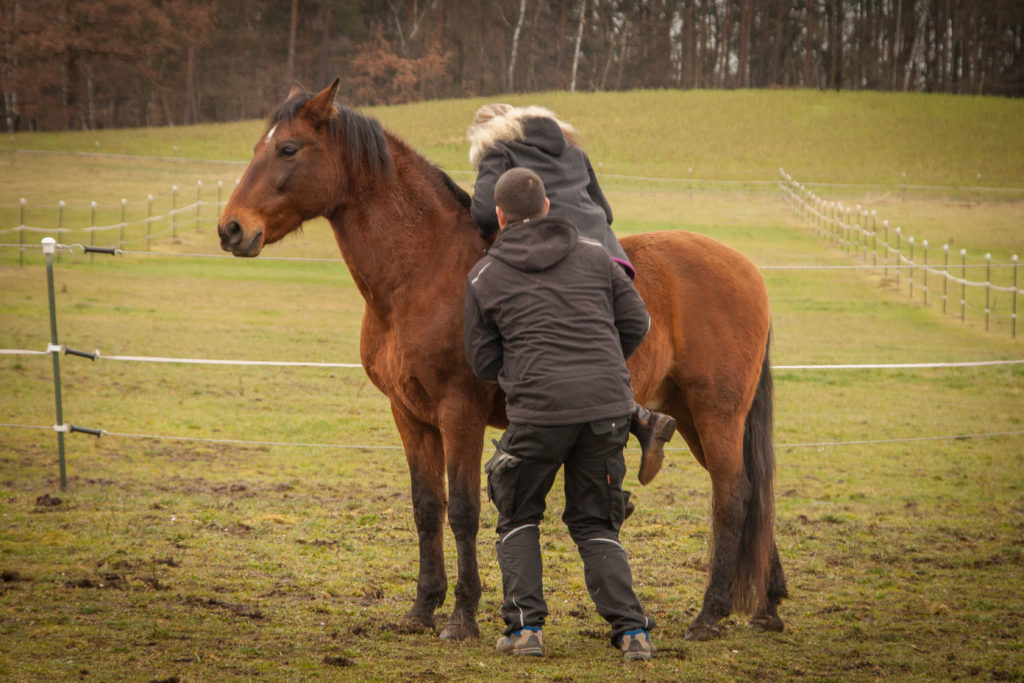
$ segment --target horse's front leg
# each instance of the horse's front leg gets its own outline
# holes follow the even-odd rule
[[[419,421],[401,406],[392,401],[392,412],[403,442],[410,472],[413,509],[419,544],[419,570],[415,602],[405,616],[413,628],[431,629],[435,627],[433,618],[434,610],[444,602],[447,590],[447,580],[444,563],[443,546],[443,528],[446,506],[444,483],[444,455],[440,433],[434,426]]]
[[[448,623],[441,634],[441,639],[462,639],[479,637],[479,632],[476,617],[482,590],[477,559],[477,539],[480,511],[480,465],[485,418],[480,412],[480,405],[461,404],[456,406],[444,405],[439,408],[439,418],[445,450],[449,489],[448,518],[456,541],[458,560],[458,575],[455,591],[456,602]]]

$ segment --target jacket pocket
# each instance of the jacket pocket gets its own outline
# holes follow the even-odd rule
[[[485,465],[484,469],[487,476],[487,490],[489,499],[493,501],[500,515],[507,517],[511,515],[515,497],[515,493],[521,459],[504,450],[499,442],[493,441],[495,445],[495,452]]]

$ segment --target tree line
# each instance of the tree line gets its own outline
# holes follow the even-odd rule
[[[444,97],[493,96],[508,93],[553,90],[599,91],[644,88],[775,88],[860,89],[1024,96],[1024,2],[1013,0],[0,0],[0,81],[6,130],[50,130],[185,124],[263,117],[295,81],[317,89],[340,75],[342,100],[353,105],[389,104]]]

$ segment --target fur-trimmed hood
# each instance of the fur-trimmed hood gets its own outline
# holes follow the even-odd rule
[[[485,105],[478,113],[476,119],[466,132],[470,145],[469,158],[474,168],[478,168],[482,158],[498,144],[527,140],[527,134],[524,128],[524,122],[528,119],[546,119],[556,124],[566,142],[578,147],[579,134],[570,124],[560,120],[551,110],[538,106],[514,107],[507,105]]]

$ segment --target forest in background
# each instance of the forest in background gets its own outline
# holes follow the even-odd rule
[[[800,88],[1024,95],[1024,2],[1013,0],[524,0],[0,0],[0,85],[5,130],[64,130],[175,125],[264,117],[296,81],[317,89],[340,76],[340,100],[354,106],[556,90],[591,91],[667,88],[693,89]]]

